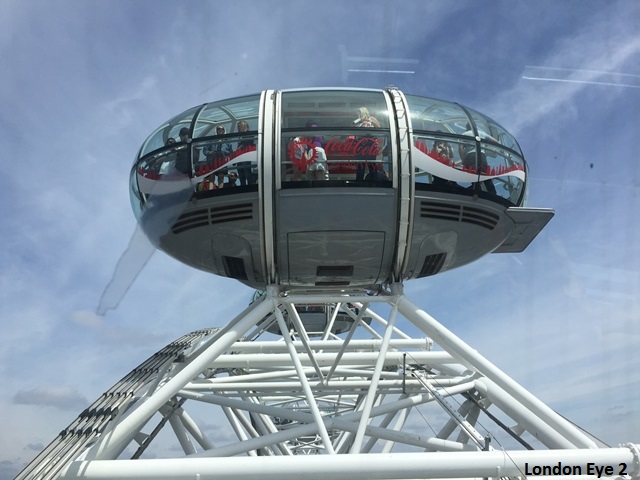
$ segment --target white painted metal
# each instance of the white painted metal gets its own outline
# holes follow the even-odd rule
[[[370,385],[365,401],[360,421],[354,442],[350,452],[355,454],[360,453],[361,448],[364,437],[365,430],[369,423],[371,412],[378,388],[378,384],[386,355],[397,312],[395,307],[391,312],[390,320],[386,326],[380,353],[373,372]]]
[[[412,180],[411,147],[411,120],[404,95],[397,88],[389,88],[389,92],[393,100],[393,110],[398,123],[397,140],[398,158],[397,167],[399,171],[398,180],[399,201],[397,249],[395,258],[394,273],[397,281],[401,281],[401,272],[405,271],[408,259],[409,247],[409,242],[412,232],[412,224],[411,219],[413,215],[414,201],[414,184]]]
[[[633,465],[634,455],[630,448],[612,448],[593,451],[577,450],[554,450],[551,455],[547,452],[530,451],[456,452],[442,452],[427,454],[396,454],[393,462],[388,454],[370,454],[366,456],[337,455],[328,460],[322,456],[265,457],[248,460],[244,458],[224,458],[211,462],[206,459],[180,460],[156,460],[109,462],[105,461],[83,462],[73,465],[59,478],[68,479],[74,478],[153,479],[157,480],[222,478],[226,479],[299,480],[301,476],[308,480],[392,479],[435,478],[522,477],[525,471],[525,463],[539,465],[585,466],[589,463],[614,467],[616,474],[620,469],[619,463]],[[571,474],[561,478],[575,478]]]
[[[260,204],[262,211],[260,216],[263,268],[270,280],[275,282],[275,276],[276,268],[274,254],[275,224],[274,220],[275,200],[273,196],[271,187],[274,183],[274,174],[273,155],[264,155],[264,152],[273,152],[274,127],[271,121],[274,115],[274,105],[275,91],[267,90],[262,93],[260,101],[261,109],[261,121],[259,131],[259,151],[261,156],[259,164],[259,190]]]
[[[268,353],[285,353],[287,349],[286,345],[282,342],[253,341],[247,342],[236,343],[233,348],[234,352],[243,353],[247,352]],[[390,339],[390,347],[402,349],[418,349],[429,350],[431,347],[431,343],[428,338],[416,339],[407,338],[405,339]],[[350,342],[352,348],[377,352],[380,348],[383,342],[376,340],[356,340]],[[323,351],[340,349],[343,344],[342,340],[314,340],[314,348],[323,350]],[[297,350],[301,349],[303,345],[301,341],[292,341]]]
[[[390,291],[371,297],[336,296],[310,295],[282,296],[277,287],[269,287],[266,294],[223,328],[193,333],[176,341],[141,365],[89,408],[20,475],[18,479],[243,479],[381,479],[523,477],[535,467],[580,467],[583,479],[589,464],[614,467],[616,475],[625,463],[627,476],[640,478],[640,447],[603,448],[533,396],[404,296],[400,285],[393,285]],[[306,331],[304,315],[298,305],[323,304],[330,310],[339,304],[354,318],[354,328],[339,338],[321,332],[316,336]],[[261,331],[267,317],[275,318],[285,338],[265,333],[253,342],[242,337],[248,331]],[[369,303],[386,302],[389,313],[385,318],[367,308]],[[429,338],[412,338],[405,329],[413,324]],[[372,324],[360,321],[366,316]]]
[[[464,342],[425,312],[410,302],[405,296],[400,296],[396,304],[401,312],[411,321],[426,334],[432,337],[434,341],[460,359],[461,362],[491,380],[513,399],[507,402],[513,405],[520,404],[549,425],[553,429],[557,431],[565,440],[559,441],[555,448],[569,448],[573,447],[588,448],[596,448],[595,443],[566,420],[560,416],[531,394]]]

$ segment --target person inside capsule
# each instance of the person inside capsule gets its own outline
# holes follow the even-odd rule
[[[223,185],[223,187],[228,188],[230,188],[238,186],[237,182],[238,180],[238,175],[237,173],[232,171],[233,172],[229,172],[228,178],[228,182]]]
[[[241,186],[250,185],[254,185],[254,179],[251,162],[238,162],[238,174]],[[243,149],[255,149],[255,144],[253,138],[239,140],[236,151],[240,151]],[[249,131],[249,126],[248,121],[242,120],[238,122],[237,127],[238,132],[243,133]]]
[[[448,164],[454,162],[454,150],[450,143],[440,139],[434,141],[432,152],[442,163]],[[432,183],[434,186],[451,188],[455,188],[455,182],[450,181],[434,175]]]
[[[487,174],[488,164],[485,150],[481,148],[479,156],[476,155],[476,149],[475,145],[459,144],[459,154],[464,167],[480,174]],[[497,193],[493,180],[489,179],[482,182],[489,193],[496,195]],[[482,141],[487,139],[498,143],[498,141],[481,129],[478,129],[478,135]],[[469,136],[474,136],[475,134],[468,122],[466,125],[466,130],[462,135]]]
[[[290,142],[289,149],[289,153],[293,166],[292,181],[301,181],[304,173],[306,180],[329,180],[329,174],[327,166],[327,157],[324,149],[316,144],[313,140],[303,137],[296,137]]]
[[[215,173],[217,178],[216,187],[222,188],[225,176],[227,173],[227,169],[223,167],[228,160],[229,156],[232,152],[232,148],[230,144],[226,143],[212,143],[207,145],[203,148],[203,152],[208,162]],[[218,125],[216,128],[216,134],[217,136],[226,134],[226,130],[224,125]]]
[[[372,180],[377,179],[370,167],[370,161],[375,161],[376,157],[375,155],[367,156],[369,155],[360,157],[365,163],[358,163],[356,167],[356,181],[370,181],[365,177],[365,173]],[[380,128],[381,124],[374,116],[370,115],[369,110],[365,107],[360,107],[358,111],[358,118],[353,122],[360,128]]]
[[[381,126],[380,122],[373,116],[371,115],[366,107],[360,107],[358,111],[358,119],[354,120],[354,124],[358,125],[359,127],[366,128],[380,128]]]
[[[184,148],[177,152],[175,162],[175,169],[180,172],[187,175],[191,174],[191,164],[188,153],[188,149]],[[179,132],[180,141],[182,142],[189,143],[190,140],[189,135],[189,128],[183,127]]]

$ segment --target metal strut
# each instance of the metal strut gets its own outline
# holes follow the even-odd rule
[[[186,335],[154,354],[102,396],[20,473],[17,479],[124,479],[145,478],[181,480],[202,478],[297,480],[302,476],[311,479],[390,479],[512,477],[533,476],[559,468],[564,478],[598,476],[597,472],[634,478],[640,478],[640,445],[628,444],[618,448],[598,448],[591,438],[545,405],[405,297],[399,284],[376,296],[301,294],[283,296],[275,286],[222,329],[203,330]],[[311,328],[310,317],[305,317],[309,305],[324,307],[327,325],[335,323],[338,314],[344,332],[339,334]],[[283,336],[266,331],[274,318]],[[518,429],[508,429],[504,421],[514,421]],[[372,312],[377,303],[386,316]],[[421,330],[427,338],[414,335]]]

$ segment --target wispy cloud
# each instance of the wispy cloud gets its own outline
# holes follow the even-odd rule
[[[553,116],[562,119],[566,116],[561,112],[571,108],[568,103],[580,92],[591,85],[638,88],[640,76],[633,74],[622,75],[618,73],[636,66],[640,57],[640,35],[636,34],[609,32],[607,23],[587,26],[576,35],[560,43],[550,56],[544,60],[544,65],[534,67],[524,65],[522,77],[524,81],[515,85],[508,91],[501,93],[487,108],[505,118],[514,118],[509,128],[517,136],[525,127]],[[533,89],[527,81],[535,78],[528,73],[535,69],[556,73],[555,76],[534,77],[538,80],[545,80],[549,83],[545,89]],[[633,79],[634,83],[626,82],[623,86],[622,82],[603,81],[603,78]],[[608,43],[598,40],[607,36],[611,37]],[[611,49],[612,43],[617,48]],[[514,111],[519,113],[514,116]]]
[[[122,299],[118,308],[99,318],[93,311],[136,227],[128,200],[127,174],[140,143],[159,123],[196,104],[267,89],[341,84],[339,44],[347,46],[350,55],[421,58],[410,93],[460,101],[465,92],[473,99],[473,107],[496,118],[525,141],[540,143],[529,131],[535,125],[541,138],[552,137],[557,126],[579,130],[578,108],[584,108],[581,93],[597,89],[601,103],[619,109],[636,89],[620,85],[635,85],[640,41],[633,20],[638,9],[629,2],[589,3],[581,14],[560,5],[548,8],[562,19],[539,14],[540,8],[524,2],[507,9],[486,2],[403,2],[328,2],[320,9],[315,2],[243,2],[220,9],[215,2],[179,9],[171,2],[160,2],[152,12],[135,2],[118,6],[63,1],[54,3],[0,2],[0,51],[6,59],[6,72],[0,78],[0,142],[3,146],[0,186],[3,249],[0,253],[0,382],[6,388],[0,421],[22,432],[0,442],[0,478],[14,478],[18,456],[30,452],[65,426],[68,417],[158,349],[187,331],[225,324],[247,304],[252,291],[232,280],[218,278],[188,268],[159,252],[146,262],[140,251],[122,265],[138,275],[135,283],[123,282],[114,298]],[[606,410],[603,405],[633,405],[634,398],[623,398],[637,377],[626,372],[638,350],[636,313],[638,309],[637,203],[637,185],[625,195],[606,200],[601,190],[566,183],[534,183],[545,204],[560,209],[559,215],[523,255],[516,257],[489,256],[460,270],[407,284],[409,295],[533,391],[572,410],[582,394],[600,403],[585,408],[585,417],[598,410],[612,437],[620,437],[620,428],[607,427],[606,418],[634,418],[632,407]],[[634,156],[618,153],[636,150],[636,139],[617,145],[615,157],[599,151],[603,160],[634,171]],[[577,157],[584,157],[599,132],[583,131],[584,145],[565,145]],[[606,117],[623,132],[631,117]],[[366,74],[367,86],[382,87],[380,75]],[[633,175],[615,174],[609,179],[615,187]],[[560,166],[575,173],[577,159],[571,158]],[[595,118],[603,114],[602,105],[589,105]],[[611,391],[597,390],[603,379],[610,379]],[[559,81],[525,80],[522,76],[553,78]],[[484,25],[483,34],[462,26]],[[617,12],[607,21],[598,12]],[[527,11],[535,20],[523,26]],[[64,387],[49,386],[54,376]],[[547,147],[540,156],[558,154]],[[348,81],[365,77],[354,73]]]
[[[17,392],[13,397],[13,401],[15,404],[51,407],[63,410],[68,410],[77,411],[86,407],[89,403],[86,398],[74,389],[66,386],[40,386],[29,390],[22,390]]]

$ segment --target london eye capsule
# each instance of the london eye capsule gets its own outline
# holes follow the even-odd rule
[[[429,276],[467,264],[490,252],[522,252],[553,215],[552,210],[526,208],[527,164],[515,138],[491,118],[459,104],[405,94],[394,88],[386,90],[336,88],[330,89],[267,90],[259,94],[209,103],[193,108],[160,125],[143,143],[131,172],[131,199],[136,216],[144,232],[158,248],[186,264],[211,273],[232,278],[258,290],[275,283],[285,290],[371,290],[387,283]]]

